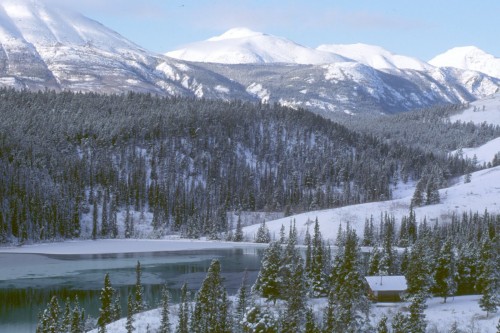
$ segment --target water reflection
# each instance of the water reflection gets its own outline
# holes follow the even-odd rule
[[[68,297],[73,301],[77,295],[81,306],[85,307],[89,315],[97,317],[100,304],[99,297],[104,278],[104,273],[108,272],[114,288],[119,292],[123,311],[125,311],[128,293],[132,292],[135,281],[135,266],[138,260],[141,262],[145,298],[151,307],[158,305],[162,286],[166,283],[170,288],[173,302],[178,301],[180,295],[179,291],[183,283],[187,282],[191,291],[197,291],[204,278],[212,258],[220,258],[224,283],[229,294],[234,294],[239,287],[245,270],[248,271],[249,282],[253,284],[259,269],[262,249],[239,249],[167,252],[114,254],[96,255],[60,255],[38,256],[17,254],[13,255],[3,254],[0,258],[2,270],[9,269],[8,263],[23,262],[25,271],[18,267],[11,272],[16,276],[12,279],[5,278],[5,270],[0,281],[0,332],[35,332],[38,315],[46,306],[54,294],[62,301]],[[39,269],[28,269],[31,264],[33,268],[39,265]]]

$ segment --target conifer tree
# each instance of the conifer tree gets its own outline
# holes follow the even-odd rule
[[[178,325],[175,332],[178,333],[189,333],[188,325],[189,321],[189,299],[187,285],[185,282],[181,288],[181,292],[179,308],[179,316]]]
[[[424,311],[426,307],[425,302],[425,295],[422,293],[418,293],[412,297],[411,302],[409,306],[409,316],[407,320],[407,325],[406,327],[408,332],[417,333],[425,333],[427,324],[426,324]]]
[[[307,333],[320,333],[320,329],[317,325],[313,310],[312,308],[307,308],[305,318],[305,325],[304,332]]]
[[[450,240],[446,240],[441,249],[438,258],[436,267],[434,271],[434,281],[433,292],[438,296],[443,297],[445,304],[448,297],[454,295],[456,291],[456,267],[454,253]]]
[[[69,297],[67,297],[64,306],[64,310],[62,315],[61,330],[63,332],[69,332],[71,328],[71,302]]]
[[[72,311],[71,320],[71,333],[84,333],[84,316],[85,318],[84,312],[85,314],[84,309],[80,308],[80,305],[78,300],[78,296],[76,296],[74,306]]]
[[[228,323],[227,312],[228,306],[226,292],[222,284],[221,270],[220,263],[217,259],[214,259],[209,268],[206,277],[201,286],[196,296],[194,308],[190,324],[190,332],[195,333],[223,333],[230,332],[231,327]]]
[[[132,293],[128,295],[127,304],[127,312],[126,327],[127,333],[131,333],[135,330],[134,323],[134,315],[135,303],[132,297]]]
[[[257,231],[257,234],[255,240],[256,243],[269,243],[271,240],[270,232],[265,223],[265,221],[263,221],[259,227]]]
[[[312,297],[319,297],[327,295],[327,276],[326,271],[328,266],[327,263],[327,256],[325,252],[325,247],[322,236],[320,231],[318,219],[316,217],[314,228],[314,232],[312,241],[312,245],[311,276],[311,281]]]
[[[171,331],[169,301],[169,292],[167,287],[166,285],[162,287],[161,306],[161,322],[160,327],[158,333],[170,333]]]
[[[361,329],[366,326],[369,309],[369,305],[364,288],[364,280],[361,273],[360,250],[357,236],[354,230],[348,226],[345,232],[340,239],[341,246],[336,254],[332,271],[330,278],[331,286],[326,316],[328,325],[335,331],[356,331]]]
[[[249,301],[249,297],[247,289],[247,283],[248,275],[246,271],[245,273],[242,282],[237,294],[237,300],[235,318],[235,332],[243,332],[242,324],[246,311]]]
[[[112,320],[115,321],[121,318],[121,304],[120,295],[117,289],[115,292],[112,309]]]
[[[391,322],[392,333],[406,333],[410,332],[408,329],[408,318],[399,311],[393,316],[392,323]]]
[[[92,239],[95,240],[97,239],[98,231],[98,211],[97,198],[94,198],[93,206],[92,231]]]
[[[136,268],[136,281],[134,289],[134,314],[141,312],[144,310],[143,288],[141,281],[142,272],[141,265],[139,261],[137,261]]]
[[[481,245],[479,257],[479,270],[478,275],[477,288],[481,295],[479,302],[480,307],[486,312],[487,316],[491,313],[496,311],[500,303],[500,282],[499,275],[500,268],[498,250],[493,249],[493,244],[497,244],[496,239],[491,240],[485,237],[482,242]]]
[[[387,324],[388,317],[384,314],[378,323],[376,328],[376,332],[379,333],[389,333],[389,330]]]
[[[253,286],[252,290],[263,297],[275,302],[280,296],[280,287],[279,274],[282,257],[281,245],[277,242],[272,242],[265,251],[260,270],[256,281]]]
[[[108,214],[108,205],[109,195],[107,191],[104,193],[103,200],[101,218],[101,237],[105,238],[108,237],[110,232]]]
[[[115,291],[111,284],[110,278],[108,273],[106,273],[104,281],[104,286],[101,291],[100,299],[101,303],[101,306],[99,310],[99,315],[97,325],[98,323],[98,333],[106,333],[106,325],[112,322],[113,316],[113,311],[112,306],[113,300],[113,296],[115,293]]]
[[[243,240],[243,232],[241,219],[240,215],[238,215],[238,219],[237,221],[235,233],[233,239],[233,241],[238,242],[242,242]]]

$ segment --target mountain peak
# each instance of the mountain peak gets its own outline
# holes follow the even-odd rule
[[[371,67],[378,69],[410,69],[422,71],[427,70],[432,67],[428,64],[415,58],[401,55],[395,54],[379,46],[360,43],[354,44],[345,44],[325,45],[321,45],[316,49],[334,53],[356,61]]]
[[[232,39],[245,38],[250,37],[261,36],[265,35],[263,33],[254,31],[250,29],[243,27],[236,27],[238,28],[234,28],[230,29],[224,33],[222,35],[213,37],[208,39],[208,41],[218,41]]]
[[[500,78],[500,59],[490,54],[475,46],[464,46],[462,47],[455,47],[437,56],[429,61],[430,64],[439,67],[453,67],[466,70],[472,70],[481,72],[493,77]]]
[[[206,62],[230,64],[252,64],[275,63],[306,64],[320,64],[351,61],[335,54],[314,49],[304,46],[298,44],[285,38],[254,31],[247,28],[235,28],[229,30],[221,35],[202,41],[189,44],[180,49],[166,53],[167,56],[188,61]]]

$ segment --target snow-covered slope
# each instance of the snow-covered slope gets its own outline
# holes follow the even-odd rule
[[[99,23],[80,14],[46,4],[42,1],[24,0],[0,0],[0,42],[2,46],[0,50],[0,85],[20,88],[37,89],[48,88],[58,90],[67,89],[76,91],[108,93],[122,93],[128,91],[146,92],[164,95],[181,95],[229,99],[247,96],[245,90],[214,73],[208,73],[203,69],[147,51]]]
[[[320,51],[300,45],[284,38],[253,31],[246,28],[233,28],[219,36],[214,37],[207,40],[187,45],[181,49],[166,53],[167,56],[179,59],[191,61],[231,64],[236,64],[253,63],[251,64],[274,63],[315,64],[330,63],[349,60],[332,53]]]
[[[478,48],[473,46],[468,46],[464,47],[459,47],[453,48],[437,56],[429,61],[430,64],[437,67],[453,67],[461,69],[477,71],[481,72],[493,77],[500,78],[500,59],[490,54],[489,54]]]
[[[317,49],[321,51],[330,52],[349,58],[366,65],[378,69],[411,69],[421,71],[431,70],[433,66],[429,65],[429,64],[411,57],[395,54],[379,46],[358,43],[356,44],[328,44],[320,45]]]
[[[295,220],[299,238],[303,238],[308,227],[312,231],[314,221],[317,217],[323,237],[335,241],[340,223],[345,230],[347,223],[362,237],[365,220],[372,216],[377,223],[380,219],[380,215],[386,212],[396,218],[396,222],[400,223],[401,217],[409,214],[411,195],[405,198],[381,202],[369,203],[326,210],[309,212],[272,221],[266,223],[273,237],[278,238],[280,229],[283,224],[287,229],[291,221]],[[500,214],[500,205],[498,201],[500,193],[500,166],[473,173],[470,183],[464,183],[463,179],[453,186],[440,190],[441,203],[434,205],[419,207],[414,210],[418,221],[427,216],[427,221],[432,221],[437,218],[441,221],[447,221],[453,212],[459,213],[473,211],[482,213],[486,209],[491,213]],[[245,237],[253,239],[260,225],[253,225],[244,228]]]
[[[496,93],[483,99],[470,103],[470,107],[458,114],[449,118],[453,122],[457,121],[468,122],[472,122],[476,124],[480,124],[485,123],[500,126],[500,93]]]

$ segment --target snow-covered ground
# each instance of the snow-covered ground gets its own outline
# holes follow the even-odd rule
[[[500,153],[500,137],[490,141],[483,145],[475,148],[462,148],[462,152],[463,156],[472,159],[476,156],[478,165],[482,165],[485,163],[493,162],[492,161],[496,154]],[[458,151],[456,150],[451,153],[455,155]]]
[[[291,222],[295,220],[299,238],[304,237],[307,227],[312,233],[313,223],[317,217],[323,237],[335,241],[340,223],[344,229],[347,223],[357,231],[358,235],[362,237],[365,220],[373,216],[376,226],[382,214],[387,213],[396,217],[396,223],[400,222],[402,216],[408,215],[412,196],[412,192],[407,188],[400,191],[409,195],[404,198],[380,202],[369,203],[324,210],[309,212],[267,222],[266,225],[269,229],[272,237],[277,239],[282,225],[288,228]],[[432,205],[414,208],[418,222],[425,218],[432,223],[436,218],[442,222],[451,216],[453,212],[461,214],[462,212],[477,211],[481,213],[486,209],[491,213],[500,213],[500,166],[472,173],[471,183],[464,183],[463,177],[451,187],[440,190],[441,204]],[[247,240],[253,240],[260,225],[253,225],[243,228]]]
[[[470,103],[470,107],[459,114],[449,117],[452,122],[460,121],[465,122],[472,122],[476,124],[480,124],[484,123],[496,125],[500,125],[500,92],[483,99]]]
[[[470,107],[460,113],[450,117],[450,121],[454,122],[459,121],[467,123],[468,121],[478,125],[486,123],[488,124],[500,126],[500,93],[496,93],[488,97],[474,102],[470,104]],[[496,138],[479,147],[463,147],[462,150],[463,155],[472,159],[475,155],[479,164],[491,162],[496,154],[500,152],[500,138]],[[458,151],[454,151],[451,153],[455,153]]]
[[[500,313],[490,314],[486,319],[486,313],[479,308],[478,303],[479,296],[475,295],[461,296],[448,299],[446,303],[442,303],[442,298],[433,298],[427,301],[428,306],[425,312],[427,323],[428,332],[449,332],[452,326],[456,321],[458,331],[480,333],[496,333],[496,325],[500,317]],[[160,309],[156,309],[140,313],[134,316],[134,326],[137,332],[148,332],[148,327],[151,333],[159,328],[161,316]],[[384,313],[390,320],[399,309],[406,314],[408,303],[374,303],[371,308],[371,315],[370,319],[373,326],[377,324]],[[108,325],[106,332],[111,333],[126,333],[126,318],[121,319]],[[315,310],[316,316],[321,316],[323,309],[327,306],[327,302],[325,298],[309,300]],[[172,331],[177,326],[177,304],[170,307],[171,312],[170,319]],[[97,329],[89,332],[92,333],[97,333]]]
[[[0,247],[0,253],[18,253],[41,254],[93,254],[126,253],[157,252],[194,250],[215,249],[222,249],[242,247],[262,247],[262,244],[250,243],[239,243],[215,241],[180,239],[164,239],[160,240],[140,239],[101,239],[99,240],[88,240],[68,241],[56,243],[43,243],[30,245],[11,247]]]

